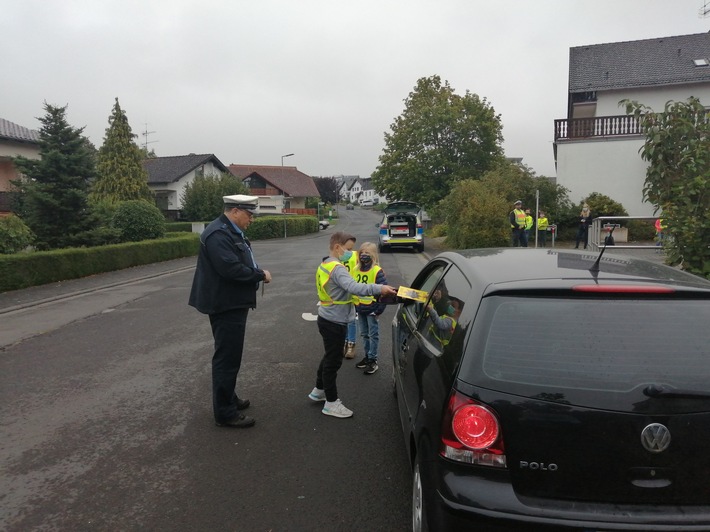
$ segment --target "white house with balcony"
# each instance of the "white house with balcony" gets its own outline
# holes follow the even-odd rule
[[[633,118],[626,115],[619,102],[625,99],[634,100],[651,108],[657,112],[662,112],[667,101],[684,101],[693,96],[706,106],[710,106],[710,34],[704,33],[688,35],[574,47],[570,48],[568,103],[567,118],[555,120],[554,137],[554,150],[557,172],[557,183],[570,190],[570,198],[575,204],[593,192],[602,193],[621,203],[632,216],[653,216],[653,205],[644,202],[642,192],[648,163],[642,159],[639,151],[645,140]]]

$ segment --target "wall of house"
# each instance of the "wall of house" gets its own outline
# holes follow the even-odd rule
[[[696,96],[706,107],[710,105],[710,85],[691,84],[693,85],[679,85],[664,87],[657,87],[642,89],[630,89],[614,91],[597,92],[597,105],[595,114],[597,117],[608,116],[625,115],[625,109],[618,105],[619,101],[626,99],[633,100],[650,107],[655,111],[659,112],[663,110],[667,101],[686,101],[689,96]]]
[[[0,140],[0,191],[7,191],[11,189],[10,180],[18,179],[19,175],[12,162],[12,157],[23,156],[27,158],[36,160],[40,158],[39,151],[39,146],[35,144],[14,142],[5,140]]]
[[[557,149],[557,182],[570,190],[569,199],[576,204],[591,193],[596,192],[606,195],[622,204],[631,216],[653,216],[653,206],[643,201],[642,192],[647,166],[638,152],[644,142],[642,136],[624,138],[604,138],[582,141],[571,141],[559,143]]]

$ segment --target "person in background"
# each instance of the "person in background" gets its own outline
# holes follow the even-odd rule
[[[585,202],[579,216],[579,223],[575,243],[575,249],[578,249],[581,241],[583,241],[584,245],[584,249],[587,249],[588,243],[588,229],[590,224],[592,220],[591,216],[591,212],[588,205]]]
[[[663,246],[663,231],[666,227],[663,222],[663,218],[657,218],[654,225],[656,233],[656,246]]]
[[[514,208],[509,215],[509,220],[511,227],[512,243],[512,247],[527,247],[527,240],[525,237],[525,213],[522,209],[522,200],[517,200],[514,204]]]
[[[538,243],[542,248],[546,247],[546,241],[547,231],[549,224],[548,220],[544,211],[539,209],[537,221],[537,227]]]
[[[348,325],[347,332],[343,350],[343,356],[347,359],[353,359],[355,356],[355,349],[357,334],[357,325],[358,321],[356,315]],[[356,243],[356,238],[354,237],[346,242],[346,250],[353,251],[352,253],[348,261],[344,262],[344,265],[348,271],[352,274],[358,263],[358,256],[357,252],[353,250]]]
[[[357,297],[356,311],[358,316],[358,327],[363,340],[364,358],[356,364],[356,368],[363,369],[365,374],[370,375],[375,373],[378,369],[379,323],[379,317],[387,306],[378,301],[374,296]],[[380,267],[376,245],[370,242],[366,242],[361,245],[358,255],[359,262],[354,271],[353,276],[357,282],[367,284],[375,283],[386,286],[387,282],[384,270]]]
[[[530,235],[533,225],[533,218],[529,208],[525,210],[525,235],[526,243],[530,243]]]
[[[312,401],[325,402],[322,410],[322,414],[340,418],[352,417],[353,412],[344,405],[339,397],[337,387],[337,372],[342,364],[342,349],[347,330],[347,326],[355,312],[353,296],[395,296],[396,289],[387,285],[357,283],[344,266],[352,255],[352,251],[347,249],[346,244],[349,240],[354,240],[353,236],[342,232],[336,232],[330,237],[329,256],[319,266],[316,272],[316,284],[319,300],[317,324],[322,337],[325,351],[317,370],[315,386],[308,396]]]
[[[241,365],[247,318],[249,309],[256,309],[256,294],[260,282],[269,283],[272,279],[270,272],[259,268],[254,258],[249,241],[243,233],[251,223],[258,204],[258,196],[234,195],[223,197],[224,213],[208,225],[200,236],[200,248],[188,305],[209,316],[214,342],[214,354],[212,358],[212,397],[214,417],[217,426],[245,428],[255,425],[255,419],[240,412],[250,406],[250,400],[237,397],[235,390],[238,373]]]

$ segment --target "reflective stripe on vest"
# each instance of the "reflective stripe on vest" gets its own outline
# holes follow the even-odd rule
[[[328,282],[335,268],[344,265],[336,261],[332,261],[327,263],[321,263],[318,268],[316,274],[316,286],[319,299],[322,306],[330,306],[334,304],[349,304],[354,302],[354,298],[350,295],[347,300],[341,301],[332,299],[326,290],[325,286]]]
[[[363,272],[359,270],[359,264],[351,273],[356,281],[363,284],[375,284],[377,275],[382,268],[378,265],[373,265],[370,270]],[[354,296],[357,304],[368,305],[376,301],[374,296]]]

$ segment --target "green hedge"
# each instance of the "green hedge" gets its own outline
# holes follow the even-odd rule
[[[167,222],[165,225],[165,229],[166,233],[175,232],[188,232],[188,233],[192,232],[192,222]]]
[[[0,255],[0,292],[25,288],[38,285],[83,277],[100,273],[196,255],[199,250],[199,239],[197,233],[171,235],[160,239],[85,248],[70,248],[41,252],[22,253],[10,255]]]
[[[268,216],[255,218],[247,230],[246,235],[252,240],[259,240],[277,238],[283,238],[285,232],[287,237],[299,236],[319,231],[318,219],[314,216],[300,215]]]

